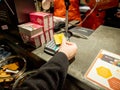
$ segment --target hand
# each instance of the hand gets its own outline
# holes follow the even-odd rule
[[[65,40],[67,39],[63,38],[62,43],[60,47],[59,52],[63,52],[68,58],[68,60],[70,60],[76,55],[77,51],[77,47],[75,43],[67,41]]]

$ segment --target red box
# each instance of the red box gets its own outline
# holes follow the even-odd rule
[[[34,23],[42,25],[44,27],[44,31],[48,30],[54,27],[53,19],[53,15],[51,13],[41,12],[32,12],[34,13],[30,13],[30,21]]]

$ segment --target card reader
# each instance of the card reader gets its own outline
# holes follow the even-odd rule
[[[49,53],[47,54],[53,55],[58,52],[59,48],[59,45],[56,45],[54,39],[53,39],[50,41],[45,45],[44,52]]]

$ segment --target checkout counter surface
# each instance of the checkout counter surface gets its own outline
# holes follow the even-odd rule
[[[101,25],[101,26],[97,28],[98,29],[94,31],[88,38],[89,39],[85,39],[73,37],[70,38],[70,41],[72,41],[76,43],[78,47],[78,51],[76,57],[75,55],[75,60],[74,62],[70,64],[68,71],[68,74],[82,83],[83,83],[88,86],[92,88],[93,88],[93,89],[89,89],[88,87],[83,89],[88,90],[97,90],[104,89],[90,82],[86,79],[85,79],[84,75],[88,69],[91,64],[94,60],[97,55],[101,49],[107,50],[117,54],[120,54],[120,30],[119,28],[115,28]],[[33,53],[43,59],[43,60],[48,61],[52,56],[45,53],[44,52],[44,46],[43,46],[39,48],[38,48],[31,52]]]

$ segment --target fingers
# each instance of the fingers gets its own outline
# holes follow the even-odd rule
[[[73,43],[68,41],[67,42],[66,38],[63,38],[62,40],[62,44],[66,45],[64,44],[68,45],[71,45]]]
[[[68,60],[71,60],[75,55],[77,51],[77,45],[75,43],[67,41],[64,37],[62,40],[62,43],[59,49],[59,52],[62,52],[67,56]]]
[[[67,41],[66,38],[63,38],[62,41],[62,45],[71,45],[71,42]]]
[[[62,40],[62,44],[65,44],[66,43],[66,39],[64,37]]]

